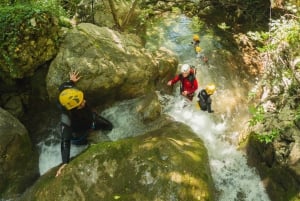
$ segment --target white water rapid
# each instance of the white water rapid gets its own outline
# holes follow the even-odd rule
[[[149,39],[146,45],[149,49],[154,49],[160,47],[166,47],[174,52],[178,55],[180,64],[187,63],[197,66],[197,77],[200,88],[197,92],[206,85],[213,82],[217,85],[217,92],[212,96],[213,102],[212,108],[216,111],[212,114],[201,111],[196,106],[197,97],[186,107],[182,107],[187,103],[184,99],[178,95],[178,83],[177,90],[172,97],[165,95],[160,95],[161,102],[164,107],[164,112],[170,115],[176,120],[184,123],[190,126],[204,142],[207,148],[210,160],[210,165],[213,177],[217,190],[217,201],[268,201],[270,200],[258,175],[254,168],[250,168],[247,164],[247,160],[242,152],[238,151],[236,146],[238,142],[239,131],[247,126],[248,115],[247,108],[247,96],[248,90],[244,81],[236,71],[232,71],[232,66],[238,64],[233,60],[238,59],[231,53],[222,47],[221,42],[223,39],[213,33],[213,30],[208,28],[197,20],[189,18],[179,14],[173,13],[154,21],[148,29],[148,35]],[[194,34],[200,35],[200,46],[203,54],[209,58],[208,65],[196,57],[194,50],[191,46],[190,43]]]
[[[236,147],[227,141],[226,127],[227,123],[225,119],[219,122],[216,122],[211,114],[199,110],[194,104],[190,104],[189,106],[183,107],[187,102],[180,97],[172,98],[173,99],[169,105],[165,108],[165,112],[171,116],[176,120],[189,125],[198,136],[203,140],[208,151],[211,169],[213,178],[217,191],[217,201],[270,201],[266,193],[263,185],[259,177],[253,168],[248,167],[246,158],[241,152],[236,149]],[[163,100],[171,98],[162,97]],[[231,134],[235,136],[235,133]]]

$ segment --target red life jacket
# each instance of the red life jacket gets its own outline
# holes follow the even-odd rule
[[[194,81],[196,79],[195,75],[196,77],[196,70],[195,66],[191,66],[190,71],[190,72],[187,78],[192,85],[193,87]],[[183,76],[181,72],[179,75],[179,78],[181,82],[180,88],[180,92],[184,91],[183,90],[183,86],[182,85],[184,77]]]

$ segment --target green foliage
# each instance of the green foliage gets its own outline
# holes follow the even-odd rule
[[[205,25],[206,24],[202,21],[196,16],[192,17],[191,29],[195,31],[196,33],[199,29],[200,30],[204,29]]]
[[[298,94],[298,89],[300,86],[297,84],[299,83],[293,82],[288,89],[288,94],[289,96],[293,96]]]
[[[43,10],[47,10],[57,17],[70,17],[74,15],[77,9],[77,6],[79,2],[80,4],[80,0],[63,0],[65,1],[57,0],[46,0],[48,1],[42,0],[36,0],[31,4],[33,4],[37,7],[41,7]]]
[[[60,16],[65,16],[66,14],[63,9],[58,3],[58,0],[53,0],[45,1],[39,0],[37,1],[10,1],[2,2],[0,8],[0,49],[1,53],[0,58],[0,63],[2,70],[8,73],[13,77],[16,78],[20,77],[20,71],[15,64],[18,62],[20,50],[20,45],[24,39],[24,35],[29,33],[32,35],[37,34],[41,34],[45,31],[45,27],[50,26],[49,19],[56,16],[58,20]],[[4,76],[2,72],[0,76]],[[42,23],[44,26],[41,26]]]
[[[21,3],[25,4],[23,3],[29,3],[33,0],[1,0],[0,3],[1,6],[15,5],[16,4]]]
[[[300,119],[300,104],[297,108],[295,118],[296,121],[299,121]]]
[[[282,104],[287,104],[289,99],[293,99],[297,97],[299,93],[299,84],[296,79],[295,76],[296,71],[290,66],[291,61],[299,56],[300,32],[300,18],[292,14],[286,14],[277,19],[270,20],[269,27],[269,31],[265,32],[248,32],[247,34],[252,40],[256,42],[258,50],[263,53],[268,53],[262,55],[267,55],[266,59],[265,71],[268,75],[261,81],[267,83],[270,89],[273,86],[277,86],[279,90],[279,94],[281,103],[279,101],[274,104],[283,108]],[[255,135],[260,142],[268,144],[280,135],[281,130],[276,127],[272,121],[265,126],[264,130],[265,131]],[[263,108],[261,106],[256,108],[254,107],[250,108],[250,112],[253,116],[249,122],[251,128],[259,123],[263,123],[271,118],[277,118],[275,113],[271,116],[264,112]],[[298,107],[295,116],[295,120],[300,120],[300,107]],[[295,105],[300,104],[295,101]],[[268,119],[265,117],[268,115]]]
[[[249,91],[248,96],[248,100],[252,100],[256,97],[256,93],[258,93],[254,90],[255,91]]]
[[[67,16],[67,14],[66,12],[60,3],[60,1],[58,0],[46,0],[48,1],[42,0],[37,0],[30,4],[34,7],[34,8],[49,12],[50,13],[58,18],[61,16]]]
[[[16,49],[20,39],[22,36],[21,32],[25,29],[26,25],[25,22],[29,22],[34,14],[40,15],[40,10],[35,10],[29,6],[21,5],[17,5],[13,7],[9,6],[2,6],[0,9],[0,47],[2,54],[0,55],[0,59],[4,61],[8,72],[15,77],[18,77],[18,73],[13,65],[14,61],[14,58],[16,54]]]
[[[250,27],[258,27],[264,24],[268,16],[268,9],[270,6],[270,1],[254,0],[219,0],[213,3],[214,4],[220,4],[220,8],[222,8],[221,12],[225,11],[226,15],[224,16],[224,20],[232,27],[233,27],[237,24],[242,24],[243,26]]]
[[[260,142],[268,144],[268,143],[273,142],[274,139],[279,135],[280,131],[277,129],[272,129],[272,131],[268,132],[264,132],[260,134],[257,134],[256,136],[257,138]]]
[[[262,122],[265,118],[265,114],[264,110],[262,106],[254,107],[253,106],[249,108],[249,111],[252,116],[252,117],[249,121],[250,127],[254,126],[258,123]]]
[[[226,23],[224,22],[220,23],[222,24],[218,24],[218,27],[223,30],[225,31],[226,30],[230,29],[230,26],[226,25]]]
[[[267,48],[264,44],[266,43],[264,42],[268,40],[270,36],[268,32],[260,32],[256,31],[254,32],[250,31],[248,32],[247,33],[248,36],[253,42],[254,40],[257,44],[257,48],[259,52],[267,52]]]
[[[66,13],[61,4],[62,1],[60,0],[46,0],[48,1],[42,0],[3,0],[5,1],[1,1],[0,4],[2,8],[0,9],[7,9],[7,7],[9,7],[13,9],[21,6],[29,8],[31,8],[34,10],[38,9],[39,10],[50,12],[53,15],[57,17],[61,16],[61,15],[65,16],[67,14]],[[80,0],[70,0],[68,1],[63,1],[66,2],[77,2]]]
[[[295,48],[299,47],[300,39],[300,33],[299,35],[300,29],[300,22],[299,18],[295,17],[286,16],[282,16],[281,18],[275,20],[271,19],[269,26],[270,27],[268,32],[248,32],[247,35],[253,40],[263,45],[258,48],[261,52],[271,52],[278,53],[278,48],[280,48],[280,44],[287,43],[294,48]]]

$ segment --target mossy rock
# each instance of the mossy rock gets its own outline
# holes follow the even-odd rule
[[[128,201],[139,200],[147,201],[160,200],[193,200],[210,201],[214,200],[214,188],[209,165],[207,151],[201,139],[195,135],[191,129],[182,123],[174,122],[166,125],[159,129],[149,132],[144,135],[114,142],[106,142],[99,144],[90,146],[87,150],[68,164],[58,178],[55,178],[55,168],[42,177],[22,198],[21,200],[35,201],[39,200],[50,201],[61,200],[68,201],[81,199],[84,200],[101,200],[105,201],[116,200]]]

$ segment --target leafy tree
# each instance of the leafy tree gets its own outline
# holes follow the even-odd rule
[[[276,112],[265,112],[261,110],[261,106],[252,109],[252,118],[249,123],[250,123],[250,128],[258,123],[265,124],[268,119],[277,119],[277,116],[280,112],[281,108],[288,106],[287,108],[297,108],[293,105],[299,105],[300,77],[299,73],[300,65],[300,56],[299,52],[300,46],[300,21],[299,12],[295,6],[289,6],[283,15],[276,19],[271,19],[269,25],[269,30],[266,32],[248,32],[248,35],[255,41],[257,41],[258,49],[262,54],[263,58],[265,58],[265,74],[260,83],[264,86],[268,86],[270,93],[276,94],[276,99],[269,98],[276,106]],[[258,139],[263,142],[268,143],[280,135],[280,128],[269,129],[270,126],[276,127],[276,125],[272,125],[270,121],[264,128],[264,131],[259,134]],[[294,119],[299,120],[299,108],[294,110]]]

